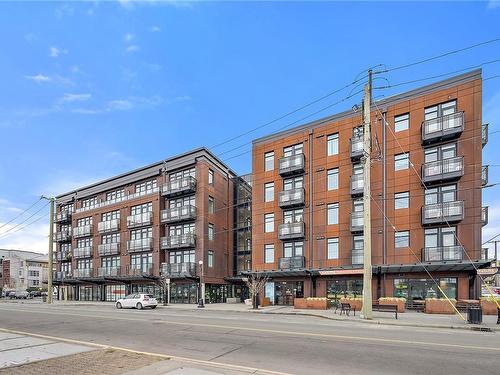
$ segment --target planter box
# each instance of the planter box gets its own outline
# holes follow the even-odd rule
[[[425,303],[425,313],[432,314],[455,314],[456,312],[455,310],[446,299],[438,300],[433,300],[427,299]],[[454,306],[456,305],[456,301],[452,301],[452,302]]]
[[[495,301],[489,300],[481,300],[480,303],[480,305],[482,309],[483,315],[497,315],[497,305]]]
[[[341,298],[340,301],[340,303],[349,303],[352,309],[356,311],[361,311],[363,305],[363,301],[361,300],[355,300],[343,298]]]
[[[315,299],[299,298],[295,298],[294,301],[294,308],[297,309],[308,309],[323,310],[327,310],[328,306],[328,300],[324,299]]]
[[[403,313],[405,312],[405,308],[406,302],[402,300],[387,300],[379,299],[379,301],[378,301],[380,305],[397,305],[397,312],[399,313]]]
[[[240,303],[240,299],[238,298],[227,298],[226,303],[231,304],[235,304]]]

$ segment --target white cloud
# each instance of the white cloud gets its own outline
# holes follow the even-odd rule
[[[25,38],[26,42],[31,43],[37,40],[38,38],[38,36],[36,34],[32,33],[28,33],[24,35],[24,40]]]
[[[89,100],[92,96],[91,94],[78,94],[66,93],[57,101],[62,102],[78,102],[85,101]]]
[[[119,99],[117,100],[113,100],[108,103],[108,108],[110,111],[119,110],[129,110],[133,108],[134,106],[132,102],[129,100]]]
[[[152,32],[160,32],[161,30],[162,29],[158,26],[152,26],[149,30]]]
[[[68,69],[73,73],[78,73],[80,72],[80,68],[78,66],[74,65],[75,66],[72,66]]]
[[[35,75],[26,75],[25,78],[29,80],[32,80],[38,83],[46,82],[50,82],[52,79],[48,76],[46,76],[42,74],[39,74]]]
[[[177,0],[118,0],[118,2],[122,7],[127,10],[133,10],[136,6],[140,6],[163,5],[172,6],[178,8],[192,8],[193,4],[189,1]]]
[[[156,95],[149,97],[136,97],[136,96],[125,98],[116,99],[108,101],[102,108],[77,108],[72,110],[72,112],[77,114],[92,115],[115,112],[120,111],[141,110],[153,108],[159,105],[164,101],[162,97]]]
[[[128,42],[132,41],[135,37],[136,36],[132,33],[126,33],[124,36],[124,41],[126,42]]]
[[[39,221],[21,230],[17,231],[21,226],[15,229],[8,235],[0,239],[0,248],[24,250],[32,251],[42,253],[48,253],[48,242],[49,224],[48,226],[49,216],[47,212],[46,218],[43,218]],[[13,225],[9,224],[2,228],[3,230],[7,228],[12,228]]]
[[[138,45],[132,44],[134,45],[131,45],[126,48],[126,52],[131,53],[139,51],[139,49],[140,49]]]
[[[500,7],[500,0],[489,0],[487,6],[488,9],[494,9]]]
[[[49,56],[55,58],[59,57],[60,51],[57,47],[51,46],[49,49]]]
[[[48,76],[40,73],[36,75],[24,75],[25,79],[31,80],[38,83],[43,83],[54,82],[58,84],[69,86],[75,85],[71,79],[58,75]]]

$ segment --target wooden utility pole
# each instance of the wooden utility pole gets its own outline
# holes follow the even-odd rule
[[[55,198],[53,197],[48,198],[48,197],[43,196],[40,198],[44,199],[49,200],[50,204],[49,231],[49,238],[48,261],[48,266],[47,289],[47,303],[52,305],[53,297],[53,239],[54,231],[53,233],[54,224],[55,202]]]
[[[364,92],[363,109],[364,145],[364,190],[363,194],[364,224],[364,252],[363,294],[363,306],[361,316],[364,319],[372,319],[372,273],[371,250],[371,188],[370,184],[371,152],[371,138],[370,113],[372,89],[372,71],[368,70],[368,82],[365,86]]]

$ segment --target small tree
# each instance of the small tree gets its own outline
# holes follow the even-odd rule
[[[162,290],[162,294],[163,304],[165,307],[167,304],[168,297],[167,295],[168,285],[170,282],[169,278],[167,276],[165,273],[161,272],[160,275],[158,282]]]
[[[263,289],[266,283],[268,282],[269,278],[262,273],[258,272],[254,273],[245,280],[245,283],[248,288],[251,295],[252,301],[252,306],[255,310],[258,308],[257,295],[261,289]]]

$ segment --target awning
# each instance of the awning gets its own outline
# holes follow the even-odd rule
[[[487,267],[491,264],[491,261],[485,260],[477,260],[472,262],[464,261],[451,261],[431,262],[408,264],[397,264],[373,266],[378,270],[374,270],[374,273],[388,274],[391,273],[409,273],[426,272],[426,270],[429,272],[455,272],[468,271],[470,272],[475,270],[475,268],[480,269]]]
[[[282,277],[307,277],[311,276],[311,271],[304,269],[290,269],[288,270],[266,270],[252,271],[242,272],[242,275],[246,275],[250,276],[256,274],[267,277],[271,278]]]

